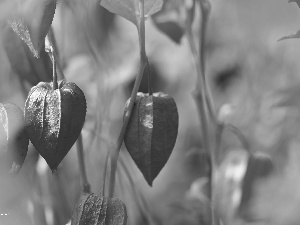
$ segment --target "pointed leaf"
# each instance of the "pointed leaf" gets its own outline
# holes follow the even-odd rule
[[[72,217],[71,225],[83,225],[87,224],[100,225],[126,225],[127,221],[127,213],[125,204],[117,198],[100,197],[92,193],[93,194],[82,194],[79,200],[75,206]]]
[[[138,24],[139,12],[139,0],[103,0],[99,3],[105,8],[111,12],[119,15],[130,21],[136,25]],[[163,3],[163,0],[144,0],[144,8],[145,18],[149,17],[153,14],[157,12],[162,9],[161,8]]]
[[[16,33],[27,45],[33,54],[34,56],[38,58],[39,54],[37,50],[34,48],[30,35],[29,30],[23,19],[16,19],[8,21],[8,22],[10,26]]]
[[[291,39],[300,38],[300,30],[298,31],[297,32],[297,33],[291,35],[285,36],[279,39],[278,41],[286,40],[287,39]]]
[[[166,0],[163,5],[162,10],[152,16],[155,25],[164,33],[176,43],[179,44],[183,35],[186,31],[192,24],[194,19],[195,5],[195,0]]]
[[[56,8],[57,0],[27,0],[21,7],[18,14],[14,19],[10,21],[11,26],[13,29],[19,36],[29,47],[35,57],[39,57],[41,49],[44,45],[44,41],[45,37],[48,32],[53,20]]]
[[[2,31],[3,37],[2,42],[11,67],[11,70],[17,75],[21,82],[29,82],[31,87],[37,84],[42,81],[46,81],[48,82],[52,80],[52,64],[51,60],[46,52],[42,48],[40,55],[40,59],[33,56],[30,50],[27,46],[9,26],[6,26]]]
[[[6,103],[4,104],[0,103],[0,149],[5,150],[7,155],[7,159],[8,169],[10,173],[17,174],[21,168],[24,162],[28,150],[29,140],[26,134],[25,130],[25,126],[23,112],[19,107],[11,103]]]
[[[171,154],[176,141],[178,130],[178,113],[176,104],[173,98],[163,93],[154,93],[152,97],[147,94],[138,93],[133,110],[124,139],[125,145],[132,158],[150,186],[151,186],[153,181],[165,165]],[[124,115],[126,115],[126,107]],[[127,100],[127,105],[130,103]]]
[[[299,9],[300,7],[300,0],[289,0],[289,3],[294,2],[298,5]]]

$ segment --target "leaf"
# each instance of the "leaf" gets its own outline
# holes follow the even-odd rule
[[[81,195],[79,200],[75,206],[72,217],[71,225],[83,225],[87,224],[100,225],[126,225],[127,221],[127,213],[125,204],[117,198],[100,197],[94,194],[85,194],[87,193]]]
[[[252,197],[254,193],[254,186],[256,181],[262,178],[265,178],[270,175],[273,170],[273,164],[270,158],[266,155],[262,153],[254,153],[254,154],[250,156],[248,160],[247,169],[243,180],[242,189],[242,194],[240,204],[238,210],[239,215],[243,218],[247,219],[251,219],[252,215],[249,215],[248,208]]]
[[[297,32],[297,33],[287,36],[285,36],[279,39],[278,42],[284,40],[289,39],[300,38],[300,30],[298,31]]]
[[[279,96],[279,100],[273,105],[276,107],[296,107],[296,108],[300,107],[300,97],[299,99],[300,93],[300,89],[299,85],[295,85],[279,91],[275,94]]]
[[[294,2],[298,5],[299,9],[300,7],[300,0],[289,0],[289,3]]]
[[[23,112],[19,107],[14,104],[10,103],[6,103],[4,104],[0,103],[0,149],[6,149],[7,159],[6,158],[7,163],[9,172],[13,174],[17,174],[21,168],[24,162],[28,150],[29,140],[26,134],[25,127]]]
[[[27,45],[33,54],[34,56],[38,58],[39,55],[37,50],[35,49],[31,40],[29,30],[24,20],[20,19],[13,19],[15,20],[8,21],[8,22],[10,26],[13,30]]]
[[[21,82],[25,81],[30,83],[30,86],[33,86],[37,84],[42,81],[48,82],[52,80],[52,63],[47,53],[42,48],[40,55],[40,59],[33,56],[30,50],[27,46],[8,25],[2,30],[3,37],[2,42],[11,67],[12,71],[17,75]]]
[[[151,187],[153,181],[165,165],[169,158],[175,145],[178,131],[178,113],[176,104],[173,98],[162,93],[154,93],[152,97],[147,94],[138,93],[132,113],[124,139],[124,142],[127,149],[132,158],[148,183]],[[125,117],[127,110],[125,107]]]
[[[172,40],[176,43],[179,44],[183,35],[192,24],[194,19],[195,4],[195,0],[166,0],[163,5],[162,10],[152,16],[155,25]]]
[[[138,25],[139,11],[139,0],[101,0],[100,5],[107,9],[107,10],[111,12],[119,15],[130,21],[136,25],[137,26]],[[157,12],[162,9],[163,0],[144,0],[144,9],[145,17],[146,19],[152,15],[153,14]]]
[[[18,35],[29,47],[31,51],[35,57],[39,58],[41,49],[44,45],[44,39],[48,32],[53,20],[56,8],[57,0],[27,0],[21,7],[16,17],[9,22],[12,28]]]

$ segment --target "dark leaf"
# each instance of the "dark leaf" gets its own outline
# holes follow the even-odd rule
[[[152,183],[164,166],[172,153],[176,141],[178,130],[178,113],[176,104],[173,98],[162,93],[154,93],[152,97],[147,94],[138,93],[133,110],[124,139],[125,145],[128,151],[136,164],[141,171],[149,185],[152,186]],[[126,115],[126,107],[125,109],[125,117]]]
[[[300,30],[298,31],[297,32],[297,33],[287,36],[285,36],[279,39],[278,41],[286,40],[287,39],[291,39],[300,38]]]
[[[0,148],[5,150],[7,153],[7,162],[9,169],[9,173],[17,174],[21,168],[24,162],[28,150],[29,140],[26,134],[24,123],[24,119],[23,112],[19,107],[11,103],[1,104],[0,102]]]
[[[111,12],[119,15],[130,21],[136,25],[138,25],[139,11],[139,0],[103,0],[99,3],[110,12]],[[162,9],[161,8],[163,3],[163,0],[144,0],[144,9],[145,17],[147,18],[151,16],[153,14],[157,12]]]
[[[192,25],[194,18],[195,4],[195,0],[165,0],[162,10],[152,16],[155,25],[170,38],[176,43],[180,43],[182,37],[188,28]]]
[[[32,88],[25,103],[25,118],[27,130],[29,138],[36,149],[47,162],[49,166],[52,170],[56,170],[58,166],[76,141],[84,124],[86,112],[86,102],[84,94],[78,86],[74,83],[61,81],[58,89],[52,91],[52,83],[47,83],[41,82]]]
[[[289,0],[289,3],[294,2],[298,5],[299,9],[300,7],[300,0]]]
[[[127,221],[127,213],[125,204],[117,198],[100,197],[94,194],[82,194],[79,200],[75,206],[72,217],[71,225],[86,225],[90,224],[97,225],[126,225]]]

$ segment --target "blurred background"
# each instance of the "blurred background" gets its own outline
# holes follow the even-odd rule
[[[216,198],[214,207],[223,224],[247,224],[298,225],[300,220],[298,210],[300,206],[300,151],[300,130],[298,124],[300,120],[300,63],[300,41],[296,39],[277,42],[281,37],[295,33],[300,27],[300,10],[296,4],[281,0],[248,1],[244,0],[211,0],[212,10],[208,26],[206,47],[207,59],[206,70],[216,108],[226,110],[226,121],[239,128],[255,152],[263,152],[271,158],[274,168],[270,176],[255,183],[247,209],[250,219],[238,213],[242,178],[241,171],[245,170],[247,157],[239,141],[230,133],[224,133],[220,164],[218,168],[215,189]],[[67,80],[74,82],[84,91],[88,105],[86,120],[82,133],[88,177],[91,184],[92,192],[101,196],[103,183],[103,174],[106,155],[118,137],[122,124],[122,117],[125,103],[130,95],[139,64],[139,53],[138,36],[135,26],[126,20],[109,12],[100,6],[98,1],[60,0],[57,6],[53,26],[59,52],[60,62]],[[149,187],[123,146],[120,155],[117,172],[116,195],[126,204],[128,213],[128,225],[150,224],[155,225],[188,225],[205,224],[207,213],[205,207],[206,201],[202,191],[205,176],[208,172],[207,160],[202,147],[200,123],[191,93],[195,87],[196,69],[185,35],[179,44],[174,43],[154,25],[150,18],[146,23],[146,49],[150,64],[154,91],[163,91],[174,97],[177,104],[179,115],[179,131],[176,145],[168,162],[153,183],[153,187]],[[58,174],[54,175],[31,144],[26,160],[18,176],[12,179],[8,176],[5,166],[5,153],[0,148],[0,225],[16,224],[59,225],[68,223],[81,190],[75,144],[58,168]],[[40,59],[34,58],[27,47],[6,23],[13,10],[13,1],[1,0],[0,5],[1,37],[0,54],[0,102],[13,102],[23,109],[28,92],[38,82],[51,80],[52,66],[47,54],[43,52]],[[147,92],[147,78],[141,84],[140,91]],[[194,25],[196,39],[200,17],[196,17]]]

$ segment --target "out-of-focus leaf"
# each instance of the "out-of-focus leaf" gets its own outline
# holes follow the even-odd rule
[[[299,99],[300,93],[300,86],[298,85],[290,87],[289,87],[283,90],[280,90],[278,93],[279,97],[279,101],[275,104],[273,105],[276,107],[300,107],[300,97]]]
[[[294,2],[299,6],[300,9],[300,0],[289,0],[289,3]]]
[[[72,216],[72,220],[71,225],[82,225],[86,224],[105,225],[126,225],[127,221],[127,213],[125,204],[117,198],[100,197],[94,194],[82,194],[79,200],[76,205]]]
[[[300,30],[298,31],[297,32],[297,33],[291,35],[285,36],[279,39],[278,41],[286,40],[287,39],[291,39],[300,38]]]
[[[136,25],[138,25],[138,20],[140,12],[139,7],[139,0],[103,0],[99,3],[105,8],[111,12],[119,15],[130,21]],[[153,14],[161,10],[163,4],[163,0],[144,0],[144,9],[145,17],[147,18],[151,16]]]
[[[18,35],[29,47],[31,51],[35,57],[39,58],[41,49],[44,45],[44,39],[49,30],[53,20],[55,12],[57,0],[27,0],[20,8],[19,12],[16,18],[9,21],[11,27]]]
[[[155,25],[172,40],[176,43],[179,44],[183,35],[186,31],[191,25],[194,19],[195,4],[195,0],[165,0],[162,10],[157,13],[152,17]]]
[[[235,216],[236,210],[240,203],[241,197],[241,188],[244,176],[247,168],[247,164],[249,155],[244,149],[231,149],[227,154],[223,160],[220,166],[215,170],[214,182],[215,206],[217,211],[221,218],[230,220]]]
[[[190,188],[186,194],[188,198],[199,200],[201,202],[209,202],[206,191],[209,179],[207,178],[209,177],[202,177],[197,179],[191,184]]]
[[[0,145],[1,149],[6,149],[7,153],[7,161],[9,172],[13,174],[17,174],[21,168],[24,162],[28,150],[29,140],[26,133],[23,112],[19,107],[14,104],[10,103],[4,104],[0,103]]]
[[[249,204],[251,200],[251,198],[253,194],[253,188],[255,184],[256,181],[261,178],[267,177],[273,170],[273,164],[271,160],[267,155],[260,153],[255,153],[249,157],[247,168],[243,181],[242,188],[242,192],[241,201],[238,210],[239,215],[243,218],[245,219],[252,220],[253,216],[249,214]]]
[[[47,82],[51,81],[52,77],[52,63],[47,53],[42,49],[40,53],[40,58],[35,58],[31,53],[27,46],[9,26],[7,26],[2,30],[3,44],[5,51],[11,66],[12,71],[16,73],[22,82],[26,81],[30,83],[31,87],[42,81]]]

